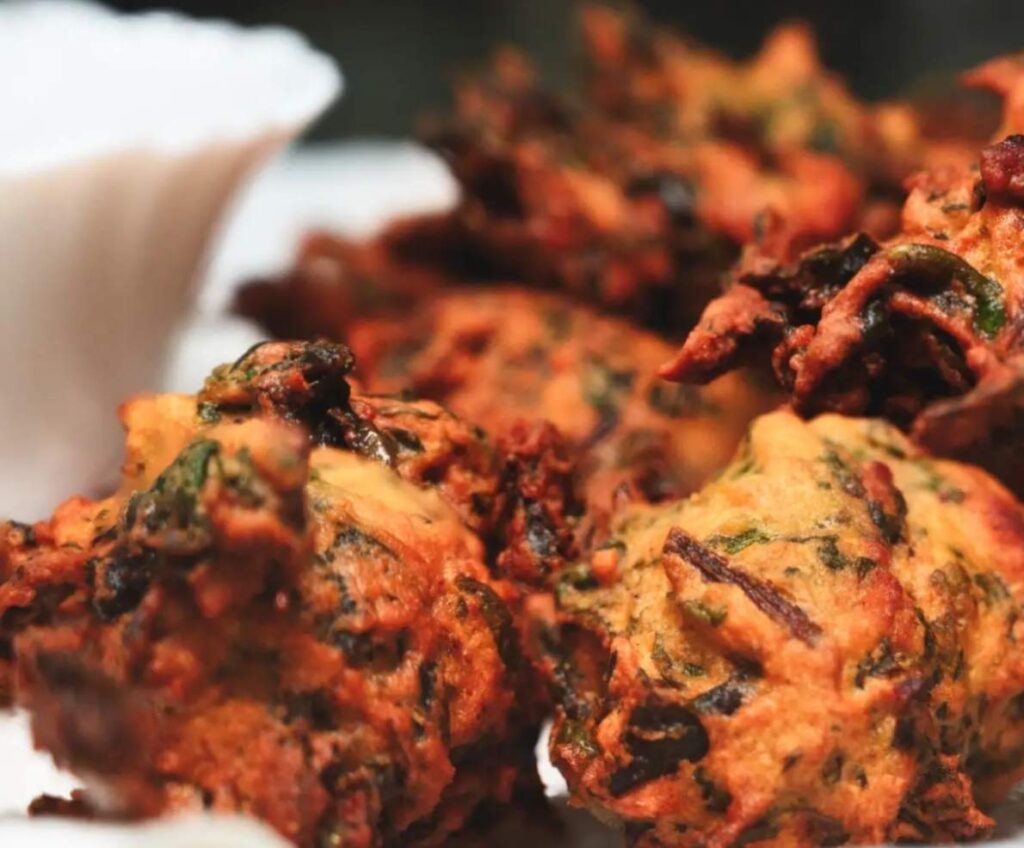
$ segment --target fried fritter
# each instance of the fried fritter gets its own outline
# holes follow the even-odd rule
[[[539,450],[558,450],[523,433],[506,464],[485,436],[434,404],[353,395],[345,379],[352,356],[340,346],[271,343],[214,372],[199,395],[166,395],[132,400],[121,412],[128,432],[122,489],[105,501],[72,500],[34,528],[7,525],[0,554],[0,619],[5,657],[14,659],[17,700],[31,712],[36,742],[85,779],[106,810],[133,817],[186,808],[245,811],[263,819],[300,846],[438,845],[487,801],[503,801],[536,779],[530,751],[539,717],[535,685],[513,617],[528,587],[492,576],[505,565],[529,580],[541,578],[559,551],[549,550],[543,562],[526,542],[523,513],[553,541],[560,535],[551,522],[561,508]],[[532,479],[513,495],[501,485]],[[490,561],[489,545],[507,545]]]
[[[801,247],[843,234],[863,215],[865,191],[878,198],[897,195],[900,180],[921,164],[929,149],[911,110],[901,106],[868,107],[855,101],[845,87],[821,67],[810,32],[800,25],[780,27],[751,62],[735,63],[650,24],[635,14],[598,6],[586,9],[582,19],[589,60],[590,88],[583,109],[574,109],[541,88],[521,56],[502,51],[486,78],[466,81],[458,90],[456,115],[434,139],[451,164],[465,194],[459,221],[469,240],[484,244],[493,264],[492,277],[546,281],[654,321],[694,319],[677,300],[687,294],[694,310],[735,247],[759,237],[782,259]]]
[[[637,846],[824,845],[974,838],[989,832],[992,822],[977,806],[998,797],[1021,775],[1024,749],[1024,657],[1015,644],[1024,634],[1024,507],[994,480],[975,468],[929,458],[885,422],[824,416],[807,423],[785,410],[759,418],[733,463],[717,480],[689,499],[657,506],[631,505],[616,516],[608,542],[587,561],[562,573],[545,637],[560,698],[551,751],[578,802],[624,823],[629,843]]]
[[[1024,136],[1012,135],[982,150],[978,164],[923,172],[911,180],[900,235],[881,244],[861,233],[840,245],[814,249],[792,265],[781,265],[752,249],[737,273],[737,283],[711,304],[675,359],[660,371],[666,378],[698,383],[717,377],[735,365],[770,356],[778,379],[799,411],[883,415],[911,430],[913,437],[934,452],[981,463],[1019,492],[1024,491],[1024,454],[1021,450],[1024,366],[1021,350],[1021,303],[1024,281],[1020,235],[1024,216]],[[1008,100],[1007,126],[1015,120],[1012,94]]]
[[[581,454],[576,467],[589,509],[608,511],[615,492],[625,485],[632,495],[652,502],[689,494],[729,460],[749,421],[772,404],[773,395],[760,389],[751,374],[732,375],[702,390],[661,382],[653,373],[670,349],[660,338],[555,295],[509,288],[454,290],[436,295],[411,315],[359,322],[350,327],[348,339],[358,359],[366,385],[373,391],[394,392],[409,388],[413,395],[433,399],[489,432],[499,435],[515,420],[545,420],[553,424]]]
[[[893,186],[918,164],[925,145],[915,115],[906,105],[886,104],[874,107],[858,102],[840,79],[822,67],[812,31],[802,23],[780,25],[768,35],[758,54],[747,62],[735,62],[649,22],[634,11],[596,5],[585,9],[582,20],[589,61],[588,71],[591,100],[601,110],[618,120],[641,125],[652,137],[667,136],[687,141],[708,139],[735,140],[767,156],[782,156],[799,149],[837,157],[870,185]]]

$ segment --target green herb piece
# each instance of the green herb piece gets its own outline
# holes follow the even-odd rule
[[[985,337],[992,338],[1005,326],[1007,320],[1004,289],[998,282],[983,274],[957,255],[932,245],[914,244],[902,244],[888,249],[885,254],[897,272],[920,272],[959,281],[973,300],[973,323],[976,330]]]
[[[759,544],[773,541],[773,537],[758,528],[751,528],[741,533],[733,535],[713,535],[706,540],[707,545],[723,550],[730,555],[735,554],[754,544]]]
[[[699,601],[687,599],[683,601],[681,605],[685,613],[689,616],[711,627],[717,627],[725,621],[727,614],[726,609],[722,607],[709,605]]]

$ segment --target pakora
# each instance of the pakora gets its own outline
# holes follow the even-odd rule
[[[926,145],[915,114],[907,105],[888,103],[873,107],[857,101],[842,80],[822,66],[812,31],[804,23],[785,23],[769,33],[757,55],[746,62],[736,62],[650,22],[635,10],[593,5],[584,9],[582,18],[590,99],[601,111],[619,121],[642,126],[651,137],[670,137],[684,143],[707,140],[734,141],[767,157],[780,157],[797,150],[815,152],[839,159],[868,186],[888,191],[920,163]]]
[[[71,500],[34,528],[7,525],[0,550],[0,635],[18,703],[30,710],[36,743],[88,782],[90,793],[108,813],[140,817],[186,808],[243,811],[262,818],[299,846],[436,845],[467,822],[482,803],[505,801],[536,783],[532,749],[540,716],[537,690],[513,615],[530,585],[493,576],[504,564],[531,581],[558,555],[559,530],[548,523],[561,507],[539,449],[558,453],[549,436],[520,433],[507,465],[484,434],[432,403],[361,397],[346,382],[352,355],[338,345],[270,343],[215,371],[199,395],[166,395],[134,399],[121,412],[128,432],[122,488],[106,501]],[[528,543],[527,531],[545,534],[544,562]],[[510,495],[503,486],[508,474],[532,483]],[[491,561],[489,546],[500,528],[503,549]]]
[[[514,800],[539,796],[533,748],[542,719],[554,712],[551,753],[576,803],[620,827],[635,848],[688,848],[971,840],[992,833],[991,809],[1024,773],[1024,399],[1024,259],[1024,60],[999,58],[968,76],[1005,100],[997,142],[970,156],[954,127],[938,142],[905,104],[863,105],[822,64],[805,26],[780,26],[750,61],[732,61],[617,7],[589,6],[583,12],[584,88],[573,97],[549,91],[519,52],[501,49],[486,72],[458,84],[454,113],[425,127],[424,139],[446,159],[463,193],[454,210],[393,222],[367,241],[312,232],[284,275],[246,285],[235,306],[284,341],[260,344],[213,372],[197,395],[157,395],[125,403],[126,453],[119,489],[102,501],[74,497],[37,525],[0,523],[0,704],[28,709],[36,742],[89,787],[69,801],[43,796],[35,813],[142,818],[193,808],[259,816],[300,848],[439,846]],[[754,418],[779,400],[753,369],[770,366],[793,407]],[[690,334],[676,356],[662,336]]]
[[[352,323],[347,338],[357,357],[367,389],[382,392],[410,391],[414,396],[436,400],[464,419],[499,435],[515,420],[546,420],[558,429],[577,453],[576,469],[585,502],[590,511],[608,511],[617,491],[654,502],[691,493],[728,461],[752,417],[774,405],[774,394],[761,388],[751,374],[734,374],[701,390],[660,381],[653,373],[671,349],[658,337],[553,294],[509,288],[453,290],[438,294],[410,315]]]
[[[660,371],[665,378],[698,383],[715,378],[737,364],[770,358],[779,381],[799,411],[808,414],[824,411],[885,416],[910,430],[916,440],[935,452],[984,464],[1019,492],[1024,490],[1024,463],[1020,439],[1024,359],[1021,354],[1020,303],[1024,283],[1019,235],[1024,224],[1024,136],[1011,135],[983,149],[976,164],[925,171],[911,179],[900,235],[880,243],[861,233],[838,245],[815,249],[793,264],[780,264],[752,249],[737,271],[735,285],[709,306],[677,356]],[[1013,93],[1008,97],[1007,128],[1014,129]]]
[[[981,808],[1003,795],[1022,772],[1024,745],[1024,657],[1016,645],[1024,633],[1024,507],[984,471],[927,456],[885,421],[823,416],[808,423],[783,410],[755,420],[748,440],[722,475],[690,499],[659,505],[629,505],[616,515],[607,542],[579,565],[562,572],[543,636],[560,701],[550,749],[577,802],[622,823],[629,844],[639,846],[822,845],[970,839],[987,834],[993,823]]]

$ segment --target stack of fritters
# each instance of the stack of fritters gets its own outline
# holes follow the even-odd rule
[[[576,100],[547,92],[518,53],[501,51],[487,74],[459,85],[455,115],[427,130],[463,188],[452,212],[393,223],[364,243],[321,233],[307,237],[289,273],[244,288],[237,305],[278,337],[312,341],[268,343],[217,369],[197,396],[157,396],[126,404],[127,453],[121,490],[105,501],[71,500],[38,525],[3,525],[0,537],[0,697],[30,709],[37,743],[87,780],[91,800],[107,815],[148,816],[185,808],[241,810],[261,817],[302,848],[440,844],[513,800],[537,795],[532,748],[541,719],[553,715],[552,758],[568,780],[570,799],[621,829],[630,846],[724,848],[975,839],[993,830],[989,810],[1022,775],[1024,756],[1024,506],[1020,266],[1024,211],[1024,64],[997,59],[969,77],[1005,98],[1003,129],[977,160],[960,140],[934,142],[907,106],[864,106],[821,66],[803,26],[780,27],[750,62],[731,62],[620,9],[585,9],[586,85]],[[778,399],[749,365],[773,371],[791,406],[755,419]]]
[[[563,97],[543,87],[526,60],[513,50],[500,51],[486,74],[465,79],[457,87],[454,115],[426,123],[423,138],[446,158],[463,194],[455,211],[399,222],[357,254],[322,234],[307,244],[282,290],[266,283],[242,299],[243,309],[277,327],[308,298],[336,316],[340,309],[328,305],[332,262],[342,258],[341,284],[351,305],[380,299],[380,285],[365,289],[354,281],[386,256],[403,265],[405,282],[384,291],[430,285],[428,269],[459,282],[515,281],[564,291],[666,333],[691,327],[740,247],[755,239],[781,261],[819,241],[838,237],[860,223],[879,236],[896,229],[901,179],[950,146],[927,144],[913,112],[904,106],[869,107],[857,102],[840,82],[821,68],[810,33],[800,25],[779,28],[754,59],[737,63],[655,27],[634,14],[594,6],[582,15],[589,85],[574,97]]]

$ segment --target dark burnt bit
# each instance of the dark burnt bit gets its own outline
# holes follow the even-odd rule
[[[983,182],[980,178],[975,183],[972,189],[970,211],[975,212],[981,211],[985,206],[987,202],[987,191]]]
[[[870,351],[876,351],[892,340],[893,331],[892,318],[884,298],[876,295],[868,300],[858,316],[861,332],[861,344],[864,349]]]
[[[0,533],[6,533],[11,535],[10,544],[15,547],[20,547],[26,549],[32,549],[38,547],[38,541],[36,529],[33,525],[15,521],[8,521],[0,525]]]
[[[907,534],[906,524],[907,512],[907,503],[902,493],[895,485],[891,469],[882,462],[872,461],[864,465],[862,479],[867,498],[867,507],[869,515],[887,544],[894,545],[906,540]]]
[[[540,647],[550,671],[550,688],[565,717],[559,734],[571,731],[579,739],[586,739],[587,743],[584,747],[591,756],[599,751],[589,736],[585,722],[598,710],[595,693],[606,690],[608,670],[614,663],[615,655],[609,653],[599,634],[582,626],[567,623],[561,627],[541,627],[538,636]],[[578,725],[574,730],[570,724]]]
[[[337,725],[334,704],[330,692],[324,689],[285,693],[282,700],[285,722],[290,723],[303,722],[309,725],[313,730],[326,731],[334,729]]]
[[[905,803],[900,809],[897,815],[897,823],[906,826],[903,830],[910,829],[903,841],[912,842],[926,842],[931,840],[935,832],[933,827],[926,822]]]
[[[215,368],[196,399],[201,420],[211,420],[211,416],[269,414],[304,427],[315,445],[345,448],[391,467],[402,457],[422,454],[424,447],[416,433],[405,429],[377,426],[374,409],[353,399],[347,377],[355,367],[354,356],[345,345],[326,342],[282,342],[263,342],[253,347],[235,362]]]
[[[351,390],[346,378],[355,366],[354,357],[346,346],[324,341],[311,342],[266,342],[255,345],[233,363],[220,366],[213,371],[197,398],[197,411],[203,421],[223,415],[271,414],[306,427],[314,444],[345,447],[392,465],[396,455],[403,446],[395,437],[380,430],[354,413],[350,404]]]
[[[39,795],[31,801],[28,807],[28,815],[33,818],[40,817],[55,817],[82,820],[93,820],[100,817],[100,812],[88,797],[83,790],[76,789],[72,791],[67,798],[46,794]]]
[[[910,752],[915,750],[915,744],[917,740],[917,731],[913,717],[908,716],[903,716],[897,719],[894,729],[892,741],[892,747],[897,750]]]
[[[437,664],[431,660],[420,665],[418,674],[420,687],[419,699],[419,703],[423,710],[430,712],[434,704],[437,691]]]
[[[707,691],[695,698],[691,703],[692,708],[700,715],[732,715],[740,708],[752,690],[752,686],[743,675],[738,675]]]
[[[207,416],[211,407],[222,413],[272,412],[289,420],[308,424],[312,417],[323,414],[330,408],[346,405],[350,391],[346,378],[354,367],[354,358],[349,350],[342,345],[325,342],[264,342],[253,346],[234,362],[217,367],[207,379],[197,399],[199,407],[207,406]]]
[[[400,453],[413,454],[422,454],[425,450],[423,443],[417,434],[410,430],[402,428],[388,428],[387,432],[395,442]]]
[[[576,520],[583,511],[576,489],[575,469],[568,446],[557,430],[549,423],[535,424],[517,422],[503,435],[498,446],[503,463],[498,496],[492,521],[494,558],[498,573],[534,586],[548,585],[550,578],[563,570],[567,563],[577,558]]]
[[[864,233],[859,233],[840,250],[836,253],[830,265],[829,271],[834,275],[840,285],[845,285],[862,269],[877,251],[879,246],[876,242]]]
[[[93,608],[102,621],[110,621],[136,608],[165,563],[173,562],[176,566],[185,567],[213,543],[210,527],[199,509],[199,494],[209,475],[211,462],[219,455],[220,445],[212,440],[199,440],[187,446],[157,478],[149,489],[132,495],[123,508],[116,530],[117,545],[109,556],[92,560]]]
[[[359,632],[344,630],[336,630],[332,635],[332,641],[343,653],[348,664],[353,668],[370,670],[376,672],[391,672],[398,668],[405,658],[410,640],[407,630],[388,632]]]
[[[838,548],[838,537],[834,535],[827,535],[816,540],[815,545],[818,558],[825,567],[832,571],[839,571],[844,569],[850,564],[848,559]]]
[[[883,636],[876,647],[859,662],[854,679],[854,683],[857,688],[863,688],[869,677],[889,678],[902,672],[902,662],[893,652],[890,640],[887,636]]]
[[[702,766],[698,766],[694,769],[693,777],[699,788],[707,810],[713,813],[725,813],[732,802],[732,796],[728,791],[718,786]]]
[[[609,780],[609,791],[613,797],[620,797],[640,785],[676,772],[683,761],[698,762],[708,753],[710,746],[708,735],[700,721],[692,711],[683,705],[653,702],[633,708],[623,742],[631,755],[630,762],[613,773]]]
[[[750,599],[753,604],[775,622],[787,628],[793,636],[811,646],[815,644],[822,631],[820,627],[810,619],[802,609],[787,599],[772,585],[731,566],[727,559],[707,548],[679,528],[673,528],[669,533],[663,549],[663,554],[675,556],[697,569],[706,581],[735,585]]]
[[[982,183],[987,197],[994,197],[1016,203],[1024,201],[1024,135],[1014,134],[982,150],[980,160],[980,170]]]
[[[397,559],[395,552],[389,547],[378,539],[357,526],[349,524],[339,525],[333,541],[327,555],[338,554],[350,554],[357,558],[366,558],[383,556],[393,560]]]
[[[116,541],[118,529],[117,524],[112,524],[111,526],[99,532],[92,538],[92,546],[98,546],[108,542]]]
[[[741,276],[741,282],[753,287],[785,308],[792,324],[819,317],[822,306],[849,282],[879,250],[879,244],[861,232],[844,243],[816,248],[804,254],[796,263],[765,273],[751,273]]]
[[[988,606],[992,606],[1008,600],[1012,597],[1006,584],[1000,575],[994,572],[978,572],[973,577],[973,582],[979,591],[983,602]]]
[[[840,749],[834,749],[826,759],[821,769],[821,777],[824,784],[831,786],[838,784],[842,777],[843,769],[846,759],[845,753]]]
[[[346,447],[358,454],[374,460],[389,467],[394,467],[401,452],[400,444],[389,431],[377,427],[367,418],[362,417],[350,408],[342,409],[338,408],[330,411],[324,425],[314,430],[314,439],[320,444],[337,447]]]
[[[891,546],[904,540],[904,517],[898,514],[894,515],[886,511],[881,502],[869,498],[867,502],[868,513],[873,522],[879,530],[883,539]]]
[[[498,653],[506,667],[511,670],[519,669],[522,659],[513,619],[509,608],[491,587],[463,573],[456,578],[456,586],[463,594],[476,598],[485,621],[492,634]]]
[[[121,547],[108,558],[96,561],[95,590],[92,602],[93,608],[101,620],[109,622],[133,610],[140,604],[154,577],[158,566],[158,556],[152,551],[130,552]]]

